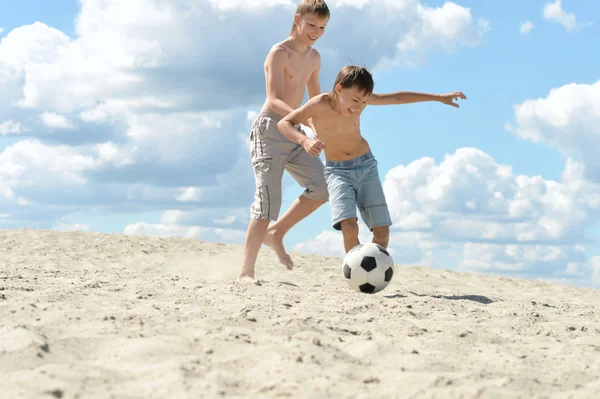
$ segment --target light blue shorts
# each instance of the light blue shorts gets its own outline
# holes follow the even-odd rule
[[[371,231],[374,227],[391,226],[391,219],[379,176],[377,162],[371,151],[360,156],[346,161],[326,161],[324,172],[329,194],[329,199],[332,215],[333,228],[341,231],[341,221],[348,219],[358,219],[356,209],[358,208],[364,222]]]

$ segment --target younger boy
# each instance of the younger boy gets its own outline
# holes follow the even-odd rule
[[[387,249],[389,238],[389,228],[391,220],[383,190],[379,177],[377,163],[366,140],[362,137],[360,129],[360,115],[367,105],[380,105],[403,104],[427,101],[438,101],[451,106],[459,107],[453,100],[458,98],[467,99],[461,92],[440,95],[405,92],[397,92],[389,94],[373,94],[374,83],[371,75],[366,68],[358,66],[346,66],[338,74],[331,93],[323,93],[310,99],[307,103],[285,116],[277,125],[280,132],[291,140],[301,145],[309,138],[296,131],[294,125],[311,118],[320,140],[325,146],[326,165],[324,174],[328,189],[332,215],[333,228],[342,231],[346,253],[359,244],[356,208],[358,206],[363,220],[373,234],[373,241]]]

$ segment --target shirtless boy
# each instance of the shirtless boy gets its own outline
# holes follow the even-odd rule
[[[328,7],[323,0],[302,0],[298,5],[289,37],[273,46],[267,56],[264,65],[267,97],[261,111],[254,120],[250,134],[251,157],[255,176],[256,189],[246,238],[242,268],[239,279],[254,281],[255,265],[258,253],[263,243],[273,248],[282,264],[291,270],[293,263],[283,246],[283,237],[290,228],[327,202],[328,194],[323,172],[324,166],[320,159],[309,154],[319,153],[324,147],[320,140],[308,138],[299,127],[299,123],[313,127],[311,120],[301,119],[292,129],[305,138],[300,145],[291,141],[279,132],[277,124],[282,118],[301,105],[306,89],[310,98],[321,93],[319,77],[320,69],[320,55],[312,46],[324,33],[330,14]],[[294,202],[283,216],[278,220],[282,198],[282,179],[284,169],[306,190]],[[269,227],[270,220],[276,222]]]
[[[389,226],[392,224],[378,171],[377,162],[372,153],[368,142],[362,137],[360,127],[360,115],[367,105],[384,105],[413,103],[427,101],[438,101],[458,108],[458,104],[454,103],[454,99],[466,99],[463,93],[459,92],[441,95],[406,92],[397,92],[389,94],[373,94],[373,78],[367,69],[359,66],[346,66],[338,74],[331,93],[323,93],[310,99],[306,104],[290,113],[278,123],[279,130],[293,142],[303,145],[308,139],[295,129],[294,125],[310,118],[318,133],[318,137],[325,145],[326,166],[324,171],[329,193],[329,200],[331,207],[333,228],[342,232],[346,254],[359,243],[356,207],[360,210],[363,221],[373,233],[373,241],[387,249],[389,238]],[[316,155],[318,148],[306,150],[311,154]]]

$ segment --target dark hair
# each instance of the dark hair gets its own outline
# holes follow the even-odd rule
[[[372,94],[374,87],[374,82],[371,74],[365,67],[352,65],[343,67],[339,72],[335,80],[331,94],[335,99],[335,87],[339,84],[345,89],[354,87],[369,95]]]
[[[322,18],[330,18],[330,11],[327,5],[324,0],[302,0],[298,6],[295,14],[302,16],[313,13]],[[293,33],[296,24],[294,22],[291,28],[290,34]]]

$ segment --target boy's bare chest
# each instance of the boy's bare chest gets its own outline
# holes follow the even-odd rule
[[[315,68],[314,61],[311,57],[307,56],[302,57],[297,55],[291,55],[288,59],[288,61],[285,67],[285,78],[287,81],[298,82],[307,82],[312,74]]]
[[[314,119],[314,124],[318,131],[319,136],[327,140],[335,140],[347,138],[359,135],[360,137],[360,126],[358,118],[350,117],[344,117],[334,116],[330,117],[322,116]]]

